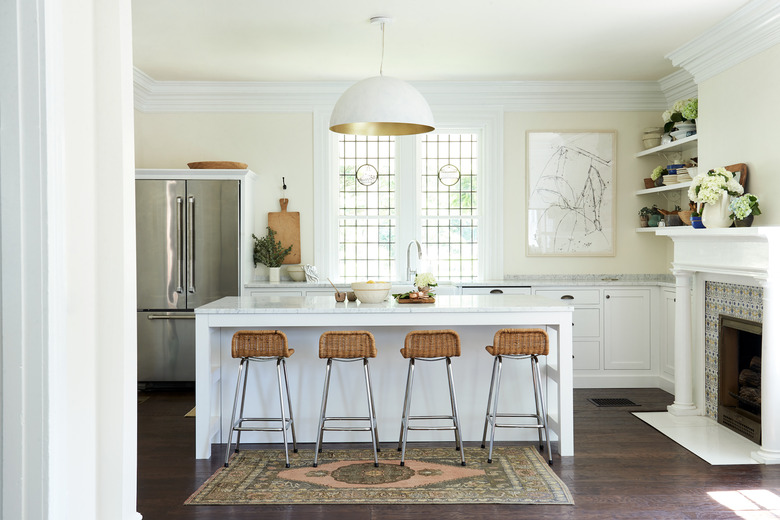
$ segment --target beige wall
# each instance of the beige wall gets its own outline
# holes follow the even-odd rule
[[[753,225],[780,225],[780,210],[777,202],[780,191],[780,131],[777,126],[780,116],[780,44],[700,84],[699,93],[701,117],[697,121],[697,129],[700,135],[699,155],[702,167],[709,168],[743,162],[749,167],[748,190],[759,197],[762,212]]]
[[[652,234],[635,232],[638,222],[637,212],[640,207],[657,202],[662,206],[669,205],[664,200],[636,196],[635,191],[643,187],[642,181],[659,161],[653,158],[635,159],[634,154],[642,149],[641,136],[643,127],[660,125],[660,112],[574,112],[570,113],[509,113],[505,114],[504,172],[504,274],[539,274],[666,273],[668,266],[666,239],[656,237]],[[138,168],[186,168],[187,162],[203,160],[228,160],[246,162],[258,175],[256,195],[257,212],[253,232],[264,233],[268,211],[277,211],[281,190],[281,177],[285,176],[288,187],[289,211],[301,211],[302,263],[313,263],[313,161],[312,114],[222,113],[136,113],[136,164]],[[612,257],[525,257],[525,136],[527,130],[599,130],[617,130],[616,235],[616,255]]]
[[[505,228],[504,269],[506,275],[539,274],[666,273],[668,268],[666,257],[666,240],[651,233],[637,233],[639,208],[656,203],[661,207],[672,207],[663,199],[636,196],[635,192],[643,187],[643,178],[648,177],[660,159],[652,158],[635,158],[634,154],[643,149],[641,139],[643,128],[661,125],[660,112],[573,112],[569,113],[505,113],[504,174],[504,224]],[[617,149],[615,199],[616,222],[615,243],[616,254],[612,257],[529,257],[525,255],[526,203],[526,133],[530,131],[546,130],[613,130],[617,132]]]
[[[265,235],[268,211],[279,211],[279,200],[282,196],[282,176],[287,184],[286,196],[290,200],[288,210],[301,212],[301,251],[303,263],[313,263],[313,198],[312,113],[279,114],[255,113],[144,113],[136,111],[136,167],[187,169],[187,162],[217,160],[245,162],[258,176],[255,191],[256,212],[252,232],[259,236]]]

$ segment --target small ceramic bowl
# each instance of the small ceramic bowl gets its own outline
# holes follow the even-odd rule
[[[338,302],[344,302],[347,296],[347,293],[341,292],[337,292],[339,293],[334,293],[335,300]]]
[[[355,293],[356,292],[351,291],[349,292],[347,292],[347,300],[351,302],[352,302],[356,301],[357,297]]]

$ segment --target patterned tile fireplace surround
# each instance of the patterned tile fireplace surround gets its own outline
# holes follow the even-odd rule
[[[780,464],[780,380],[777,376],[780,372],[780,227],[717,229],[671,228],[659,229],[658,235],[667,236],[674,241],[673,273],[676,279],[675,365],[675,400],[668,410],[674,416],[703,416],[717,421],[718,367],[718,319],[721,314],[763,323],[761,339],[761,445],[749,455],[759,463]]]
[[[705,286],[704,302],[705,306],[705,327],[704,331],[705,343],[705,414],[715,420],[718,420],[718,383],[719,371],[718,362],[719,316],[725,315],[763,323],[763,288],[761,287],[711,281],[706,281]]]

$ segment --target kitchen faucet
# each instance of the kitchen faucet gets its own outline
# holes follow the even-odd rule
[[[422,257],[422,249],[421,245],[419,241],[415,239],[411,241],[408,245],[407,250],[407,271],[406,275],[408,280],[414,284],[414,278],[416,274],[416,271],[411,269],[410,259],[410,255],[412,246],[416,244],[418,253],[418,262]]]

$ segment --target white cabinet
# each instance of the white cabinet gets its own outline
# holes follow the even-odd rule
[[[586,288],[556,289],[540,288],[534,290],[534,294],[557,300],[567,301],[574,306],[573,321],[573,370],[599,370],[601,355],[601,317],[600,288]]]
[[[651,370],[651,324],[650,289],[621,289],[605,289],[604,312],[604,370]]]
[[[463,286],[460,293],[465,295],[488,294],[510,294],[531,295],[531,287],[498,286]]]

